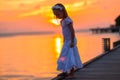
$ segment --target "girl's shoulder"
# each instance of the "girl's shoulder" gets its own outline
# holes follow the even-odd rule
[[[67,24],[72,23],[73,22],[71,18],[70,17],[66,17],[63,21],[64,22]]]
[[[70,20],[72,21],[73,20],[69,17],[67,17],[63,20],[67,21]]]

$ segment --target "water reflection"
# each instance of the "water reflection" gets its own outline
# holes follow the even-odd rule
[[[53,35],[35,35],[33,36],[20,36],[12,37],[0,38],[0,45],[1,43],[0,50],[0,76],[3,75],[31,75],[38,76],[42,78],[51,77],[55,76],[56,72],[56,53],[55,53],[53,48],[54,44],[53,39]],[[56,39],[57,41],[58,44],[60,40],[59,39]],[[1,80],[1,76],[0,78]]]
[[[55,40],[55,50],[57,54],[56,58],[57,57],[58,58],[60,54],[63,44],[63,38],[59,35],[58,35],[54,38]]]
[[[55,34],[53,35],[38,35],[30,36],[32,35],[26,36],[20,36],[10,37],[0,38],[0,76],[3,75],[8,75],[8,74],[13,76],[18,75],[32,75],[36,77],[37,76],[41,78],[46,78],[55,76],[58,72],[56,70],[56,66],[57,58],[59,57],[63,44],[63,39],[61,35],[57,35]],[[92,35],[88,33],[84,34],[86,33],[83,34],[79,33],[81,34],[76,34],[77,38],[77,45],[81,56],[82,62],[85,62],[101,53],[103,49],[102,38],[107,37],[109,37],[111,40],[111,44],[114,40],[115,41],[119,39],[118,35],[116,38],[116,34],[110,34],[104,35],[106,34],[100,35]],[[50,80],[50,79],[51,78],[47,79]],[[43,80],[45,79],[40,79]]]

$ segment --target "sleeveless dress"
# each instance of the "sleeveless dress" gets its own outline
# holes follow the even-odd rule
[[[68,24],[72,23],[72,20],[68,17],[67,16],[64,20],[63,19],[61,23],[63,36],[64,38],[64,42],[61,53],[58,59],[57,64],[57,70],[59,70],[63,72],[65,72],[72,69],[74,67],[78,68],[82,68],[83,66],[82,62],[81,62],[78,50],[76,45],[77,43],[76,36],[74,39],[74,47],[71,48],[70,46],[71,42],[71,32],[69,28]]]

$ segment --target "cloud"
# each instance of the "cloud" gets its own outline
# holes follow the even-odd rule
[[[41,6],[41,8],[39,3],[38,5],[37,5],[34,7],[35,9],[29,12],[18,15],[21,17],[26,16],[37,15],[38,14],[45,15],[49,16],[47,15],[52,16],[49,14],[52,14],[52,10],[51,9],[52,5],[45,6]],[[68,10],[71,11],[75,10],[81,7],[84,3],[82,2],[78,2],[80,3],[71,4],[67,4],[65,5]]]
[[[3,3],[30,3],[39,2],[43,2],[47,0],[0,0],[2,4]]]
[[[0,0],[0,11],[7,10],[21,10],[22,7],[22,10],[24,6],[24,9],[29,9],[33,8],[36,4],[41,3],[45,3],[43,2],[47,0]]]
[[[21,13],[17,16],[22,17],[26,16],[39,15],[37,14],[45,16],[50,16],[51,18],[52,14],[51,16],[52,12],[51,14],[51,8],[53,4],[53,2],[55,3],[56,1],[50,2],[52,3],[48,4],[49,2],[46,0],[2,0],[2,4],[1,2],[0,5],[1,3],[0,8],[1,13],[6,14],[5,12],[5,10],[8,14],[10,11],[15,12]],[[86,8],[88,5],[91,5],[97,2],[99,0],[84,0],[78,1],[80,0],[74,0],[76,1],[71,0],[70,2],[66,1],[61,1],[64,2],[66,7],[69,12],[76,12]],[[48,3],[46,3],[47,1]],[[60,0],[58,2],[60,1],[61,2]]]

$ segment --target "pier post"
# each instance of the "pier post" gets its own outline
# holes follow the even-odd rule
[[[119,27],[119,31],[118,32],[120,36],[120,25]]]
[[[110,38],[103,38],[104,51],[105,52],[110,50]]]

